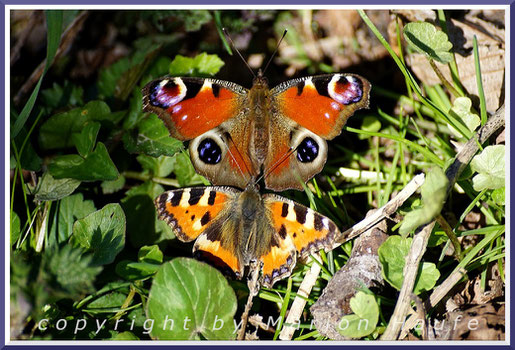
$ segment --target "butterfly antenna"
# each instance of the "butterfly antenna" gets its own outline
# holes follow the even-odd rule
[[[287,30],[285,29],[282,36],[277,45],[273,53],[267,63],[264,69],[263,70],[263,74],[265,73],[268,67],[272,61],[272,60],[278,51],[278,49],[282,41],[287,33]]]
[[[240,52],[236,47],[232,39],[228,33],[225,27],[223,27],[222,30],[224,34],[229,41],[231,45],[234,49],[245,64],[255,79],[256,76],[253,70],[248,63],[244,58]]]

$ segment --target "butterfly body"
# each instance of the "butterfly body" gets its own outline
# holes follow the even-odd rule
[[[328,218],[304,206],[283,197],[273,194],[260,194],[256,186],[250,185],[243,191],[227,186],[194,187],[165,192],[155,200],[159,218],[167,222],[174,230],[178,238],[186,243],[195,240],[194,252],[221,267],[233,272],[239,279],[244,273],[244,267],[255,261],[259,261],[263,264],[261,281],[264,286],[270,287],[278,280],[290,275],[296,263],[297,253],[303,258],[315,251],[326,248],[330,249],[335,239],[341,235],[336,225]]]
[[[351,74],[332,74],[289,80],[271,89],[260,71],[249,90],[230,82],[214,79],[167,77],[154,80],[143,88],[144,110],[155,113],[164,121],[172,136],[180,140],[190,140],[189,151],[195,169],[213,183],[245,188],[248,183],[253,183],[263,171],[268,171],[265,181],[265,187],[278,191],[288,189],[302,189],[302,184],[321,171],[327,157],[327,141],[337,136],[348,118],[358,109],[368,107],[370,84],[362,77]]]

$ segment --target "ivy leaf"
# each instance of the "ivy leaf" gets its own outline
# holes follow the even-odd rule
[[[93,252],[93,258],[92,263],[97,266],[108,264],[114,261],[115,257],[123,248],[125,244],[125,235],[126,221],[124,213],[119,204],[108,204],[103,208],[75,222],[71,239],[75,246],[80,246],[87,251]]]
[[[212,76],[216,74],[225,63],[216,55],[209,55],[205,53],[201,53],[194,58],[185,57],[178,54],[171,63],[169,69],[169,73],[174,76],[182,76],[186,75],[191,76]]]
[[[452,55],[450,51],[452,48],[452,44],[448,39],[447,35],[442,31],[437,29],[433,24],[426,22],[412,22],[405,25],[403,32],[405,40],[407,41],[411,48],[420,53],[424,54],[430,58],[441,63],[448,63],[452,61]]]
[[[111,194],[119,191],[122,190],[125,184],[125,180],[126,180],[124,176],[120,175],[117,179],[108,181],[104,181],[101,183],[102,193],[105,194]]]
[[[68,148],[74,146],[72,134],[81,132],[87,121],[95,121],[110,120],[111,114],[109,106],[104,101],[91,101],[83,107],[73,109],[69,111],[51,116],[48,120],[43,123],[40,129],[39,140],[41,147],[46,150]]]
[[[75,145],[77,150],[81,156],[85,157],[90,154],[93,150],[98,133],[100,129],[100,123],[96,122],[88,122],[82,129],[80,133],[72,133],[72,140]]]
[[[45,172],[40,179],[36,188],[33,192],[36,200],[41,201],[54,201],[68,196],[75,191],[76,188],[80,185],[81,181],[75,180],[77,179],[67,178],[55,179],[49,172]]]
[[[158,264],[161,264],[163,261],[163,254],[160,249],[158,245],[154,245],[150,246],[145,246],[141,247],[138,253],[138,261],[143,262]]]
[[[441,168],[435,167],[428,172],[424,183],[421,187],[422,206],[406,214],[399,229],[399,233],[404,236],[418,227],[429,222],[437,215],[441,212],[446,197],[448,180]]]
[[[382,274],[385,280],[396,289],[400,291],[404,278],[404,272],[405,260],[409,252],[413,238],[404,238],[398,235],[388,237],[388,239],[378,248],[379,260],[382,266]],[[418,295],[423,291],[427,291],[432,289],[440,276],[440,274],[435,264],[424,262],[419,269],[413,292]]]
[[[472,102],[468,97],[459,97],[456,98],[452,107],[449,112],[453,117],[464,124],[470,131],[474,131],[480,124],[480,119],[478,115],[471,112]],[[462,137],[461,133],[460,133],[449,124],[450,131],[457,137]]]
[[[78,155],[66,155],[56,157],[48,166],[49,171],[56,179],[69,178],[84,181],[111,180],[116,180],[119,176],[118,170],[111,159],[104,144],[99,141],[94,151],[85,157],[82,157]]]
[[[58,231],[49,237],[56,237],[58,243],[66,242],[72,234],[73,230],[73,225],[76,220],[81,219],[92,213],[96,210],[95,206],[92,200],[84,200],[82,192],[61,199],[59,206],[57,218],[57,223],[52,225],[51,232]]]
[[[237,301],[233,290],[229,285],[226,279],[219,271],[205,263],[186,258],[177,258],[162,265],[153,280],[147,303],[147,317],[156,320],[151,332],[152,338],[162,340],[197,340],[201,339],[214,340],[227,340],[234,339],[234,317],[237,307]],[[171,325],[173,321],[173,329]]]
[[[505,187],[505,145],[494,145],[485,147],[482,152],[474,157],[470,163],[472,170],[479,173],[472,179],[474,190],[479,191],[486,189],[496,189]]]
[[[354,314],[347,315],[343,316],[339,324],[339,332],[344,336],[350,338],[361,338],[370,334],[375,330],[379,317],[379,308],[374,296],[360,291],[350,299],[349,305]]]
[[[162,155],[172,156],[177,152],[183,149],[183,142],[171,137],[168,130],[162,121],[155,114],[150,114],[148,118],[145,118],[140,121],[137,126],[137,130],[125,134],[123,139],[126,150],[130,153],[143,153],[154,157],[158,157]]]

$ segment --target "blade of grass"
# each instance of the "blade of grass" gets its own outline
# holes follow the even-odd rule
[[[480,64],[478,48],[477,39],[474,34],[473,41],[473,47],[475,66],[477,85],[480,101],[481,126],[482,125],[486,124],[487,118],[486,103],[482,80]]]
[[[42,82],[44,76],[53,62],[56,53],[59,46],[62,30],[63,14],[63,10],[46,10],[47,30],[47,54],[45,68],[36,86],[21,112],[15,121],[11,131],[11,138],[16,137],[26,122],[33,108],[39,92]]]

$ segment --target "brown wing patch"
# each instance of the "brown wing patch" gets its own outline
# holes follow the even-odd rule
[[[174,231],[176,235],[181,241],[188,242],[193,240],[209,227],[213,221],[225,207],[228,202],[232,197],[234,190],[228,188],[218,187],[196,187],[169,191],[162,194],[156,198],[155,203],[159,219],[166,221]]]
[[[273,225],[277,232],[285,232],[291,239],[296,249],[303,258],[313,252],[326,248],[331,248],[335,240],[340,234],[338,227],[328,218],[304,206],[276,195],[265,195],[265,202],[271,213],[272,221]]]

